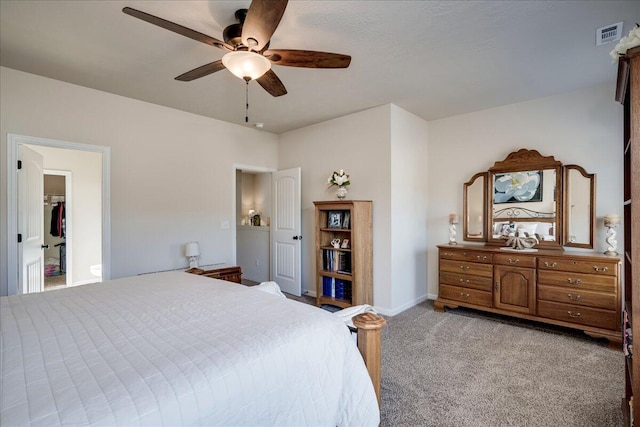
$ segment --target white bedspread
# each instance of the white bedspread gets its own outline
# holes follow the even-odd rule
[[[231,283],[181,272],[169,272],[115,280],[103,283],[43,293],[0,298],[1,347],[0,423],[3,427],[34,425],[125,425],[316,426],[378,426],[379,418],[377,400],[363,361],[344,324],[338,317],[317,308]]]

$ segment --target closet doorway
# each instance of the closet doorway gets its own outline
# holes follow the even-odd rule
[[[45,168],[43,178],[44,184],[43,188],[44,222],[44,287],[45,291],[63,288],[73,283],[72,274],[72,262],[73,256],[71,235],[73,234],[72,206],[72,198],[71,189],[72,175],[70,171],[50,170]]]
[[[41,156],[40,187],[34,194],[34,202],[39,196],[39,203],[33,204],[44,208],[43,176],[46,170],[70,172],[65,178],[65,187],[70,187],[69,192],[65,191],[66,225],[65,235],[66,249],[66,286],[76,286],[110,279],[110,147],[108,147],[13,134],[7,134],[7,141],[7,226],[8,234],[17,236],[16,240],[8,239],[8,281],[7,296],[44,290],[45,248],[41,250],[42,261],[39,265],[39,275],[33,270],[33,277],[37,278],[38,286],[27,287],[27,275],[24,271],[26,265],[23,259],[23,250],[25,245],[22,241],[24,219],[20,219],[19,203],[21,183],[26,175],[16,172],[21,166],[21,152],[23,148]],[[38,248],[44,244],[45,235],[50,234],[50,222],[44,228],[39,236]],[[43,228],[44,216],[40,210],[39,228]],[[71,189],[73,193],[73,210],[70,204]],[[60,258],[59,245],[56,249]]]

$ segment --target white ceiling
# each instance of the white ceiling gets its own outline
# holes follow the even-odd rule
[[[352,63],[348,69],[324,70],[273,66],[289,94],[273,98],[254,82],[249,83],[249,124],[263,121],[265,131],[280,133],[390,102],[426,120],[431,120],[574,90],[616,80],[616,66],[608,55],[614,44],[595,47],[595,29],[622,21],[624,36],[640,18],[640,1],[291,1],[271,41],[271,47],[326,51],[352,55]],[[249,7],[250,1],[0,1],[0,65],[241,125],[245,125],[245,83],[225,70],[191,82],[179,82],[173,78],[194,68],[221,58],[225,51],[192,40],[124,14],[121,8],[131,6],[222,40],[222,29],[234,22],[234,10]]]

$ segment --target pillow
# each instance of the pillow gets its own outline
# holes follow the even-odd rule
[[[538,223],[532,223],[525,222],[517,224],[517,231],[522,231],[527,233],[530,235],[535,235],[537,231],[536,230],[538,226]]]
[[[506,222],[499,222],[494,224],[494,230],[493,234],[497,236],[503,235],[507,235],[511,232],[514,232],[516,229],[516,225],[512,223]]]

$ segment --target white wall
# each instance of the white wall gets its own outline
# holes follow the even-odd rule
[[[374,306],[384,314],[395,314],[426,298],[427,204],[427,122],[391,104],[382,106],[280,135],[279,164],[280,169],[302,166],[303,236],[309,236],[303,240],[303,291],[315,292],[314,213],[313,201],[335,199],[335,189],[327,190],[326,180],[333,171],[343,169],[351,176],[347,199],[373,201],[373,270]]]
[[[615,84],[605,84],[593,88],[429,122],[428,181],[428,190],[430,198],[428,223],[429,235],[428,293],[431,299],[437,296],[437,245],[448,242],[448,214],[455,212],[462,215],[462,193],[463,183],[470,179],[475,173],[489,169],[494,162],[502,160],[511,152],[523,148],[538,150],[544,156],[551,156],[565,164],[579,164],[589,172],[597,174],[596,214],[598,219],[595,237],[597,252],[603,252],[605,232],[601,218],[608,213],[622,213],[622,107],[614,101]],[[457,241],[462,242],[460,232]]]
[[[427,219],[429,204],[429,196],[427,184],[428,126],[426,121],[392,104],[391,109],[391,227],[391,267],[390,271],[391,297],[391,313],[396,314],[427,298],[427,270],[426,266],[427,252]]]
[[[270,227],[240,226],[237,229],[237,260],[236,264],[242,268],[242,278],[257,282],[270,281]]]
[[[6,178],[6,134],[10,133],[111,147],[111,269],[112,278],[187,266],[183,253],[183,243],[199,240],[202,254],[200,264],[231,263],[235,261],[235,163],[277,169],[278,140],[276,135],[191,114],[1,67],[0,72],[0,135],[0,208],[2,241],[0,245],[0,295],[7,293]],[[230,221],[230,229],[221,229],[222,220]]]
[[[383,310],[392,308],[390,263],[391,255],[391,197],[390,105],[386,105],[281,134],[279,144],[279,169],[302,167],[302,292],[315,292],[314,221],[314,200],[336,200],[335,189],[327,189],[327,179],[334,170],[344,169],[352,177],[347,198],[353,200],[373,200],[373,266],[374,302],[377,307]]]
[[[72,265],[71,276],[74,284],[91,282],[97,279],[90,271],[90,267],[102,264],[102,249],[101,245],[102,227],[102,153],[29,145],[29,147],[43,155],[43,164],[45,169],[63,170],[72,172],[71,179],[71,221],[67,227],[71,224],[71,267]],[[45,234],[49,234],[49,227],[45,222]]]

